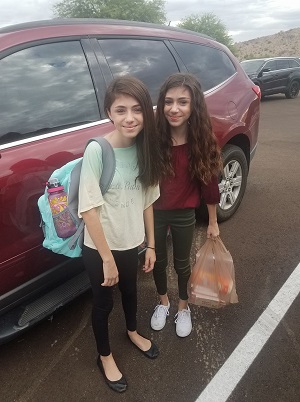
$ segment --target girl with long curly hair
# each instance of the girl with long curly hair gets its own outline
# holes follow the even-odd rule
[[[169,229],[172,237],[173,249],[174,267],[178,277],[178,286],[179,296],[178,311],[175,316],[176,334],[180,337],[188,336],[192,329],[191,314],[188,304],[187,284],[191,273],[190,262],[190,254],[195,225],[195,210],[200,204],[201,197],[205,200],[208,209],[209,221],[207,232],[207,237],[216,238],[219,234],[216,207],[220,200],[218,185],[218,176],[222,167],[221,153],[212,129],[211,123],[201,86],[196,77],[187,73],[176,73],[167,78],[161,88],[157,105],[156,116],[157,127],[160,138],[160,147],[164,162],[164,167],[160,184],[160,197],[154,204],[154,215],[156,258],[153,274],[160,302],[155,308],[151,321],[151,327],[155,330],[161,330],[165,325],[169,312],[170,304],[167,292],[167,269],[168,263],[166,239]]]

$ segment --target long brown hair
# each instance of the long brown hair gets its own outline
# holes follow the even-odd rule
[[[142,110],[143,118],[143,130],[136,136],[137,153],[139,172],[138,178],[145,187],[156,185],[158,184],[161,174],[161,161],[158,142],[158,136],[156,128],[152,103],[150,95],[147,88],[143,82],[136,78],[131,76],[122,76],[122,77],[114,79],[109,85],[106,92],[104,102],[104,108],[107,115],[112,105],[118,96],[123,95],[127,95],[133,97],[139,104]]]
[[[164,114],[164,110],[166,94],[169,89],[183,86],[188,89],[191,97],[191,114],[189,118],[188,125],[187,141],[189,152],[189,169],[192,177],[195,177],[207,185],[212,179],[212,177],[219,174],[222,168],[221,152],[212,129],[212,124],[207,109],[200,83],[194,75],[187,73],[175,73],[168,77],[161,87],[157,104],[156,119],[157,127],[160,138],[160,146],[164,161],[164,168],[162,173],[164,177],[174,175],[172,163],[172,142],[170,126]]]

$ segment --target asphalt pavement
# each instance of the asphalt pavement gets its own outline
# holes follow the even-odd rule
[[[243,351],[251,363],[244,374],[241,363],[232,357],[237,350],[300,262],[300,182],[299,178],[300,162],[300,96],[292,101],[280,95],[262,100],[259,145],[250,169],[246,193],[238,212],[228,221],[220,224],[221,237],[234,259],[239,303],[219,310],[208,309],[191,306],[194,327],[191,335],[183,339],[176,337],[173,317],[176,313],[177,285],[172,265],[169,266],[171,308],[166,327],[160,332],[151,331],[149,323],[157,298],[151,274],[139,273],[138,330],[150,338],[160,347],[160,356],[152,361],[141,354],[127,339],[119,292],[115,290],[115,304],[110,323],[112,350],[120,368],[128,380],[129,388],[124,394],[117,395],[106,386],[96,365],[96,350],[90,321],[92,293],[88,292],[47,320],[11,342],[0,347],[1,368],[0,373],[0,402],[90,402],[94,401],[163,402],[192,402],[197,400],[226,366],[224,377],[231,372],[239,377],[226,400],[233,402],[300,402],[300,299],[299,294],[258,353]],[[196,252],[205,240],[205,223],[198,221],[191,258],[194,262]],[[259,329],[256,336],[259,343],[261,333]]]

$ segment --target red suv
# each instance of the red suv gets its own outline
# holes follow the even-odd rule
[[[176,28],[149,24],[124,21],[90,20],[57,20],[34,22],[0,28],[0,235],[0,343],[5,342],[54,312],[58,308],[89,288],[89,283],[80,258],[72,260],[42,248],[43,239],[37,202],[51,173],[66,162],[81,156],[87,140],[92,137],[104,135],[112,129],[104,113],[103,98],[108,83],[115,77],[126,74],[134,75],[144,81],[149,89],[155,106],[159,88],[169,74],[180,71],[188,71],[196,75],[202,84],[215,133],[223,150],[224,172],[220,179],[221,201],[218,209],[219,221],[227,219],[237,210],[245,191],[249,166],[257,145],[260,104],[260,91],[247,76],[236,59],[227,48],[207,36]]]

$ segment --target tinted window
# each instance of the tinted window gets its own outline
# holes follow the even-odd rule
[[[246,60],[241,62],[241,64],[243,68],[247,74],[254,74],[258,72],[261,68],[264,65],[265,61],[264,59],[256,59],[252,60]]]
[[[283,69],[288,69],[289,67],[289,61],[287,60],[277,60],[277,68],[278,70]]]
[[[265,64],[263,68],[265,69],[269,69],[269,71],[272,71],[277,70],[277,64],[275,60],[270,60],[272,61],[269,61]]]
[[[128,74],[135,76],[144,82],[147,86],[150,92],[154,104],[156,103],[160,86],[167,77],[174,72],[178,72],[178,68],[173,57],[163,41],[126,39],[107,39],[103,40],[98,40],[114,77],[117,77]]]
[[[300,63],[299,65],[296,60],[289,60],[290,67],[300,67]]]
[[[234,65],[229,58],[223,51],[207,46],[174,41],[171,42],[189,71],[197,76],[201,84],[204,91],[205,91],[218,85],[226,80],[236,72]]]
[[[95,121],[100,119],[98,107],[91,78],[80,42],[75,41],[41,45],[22,50],[10,55],[0,61],[0,143],[5,143],[80,124]]]

